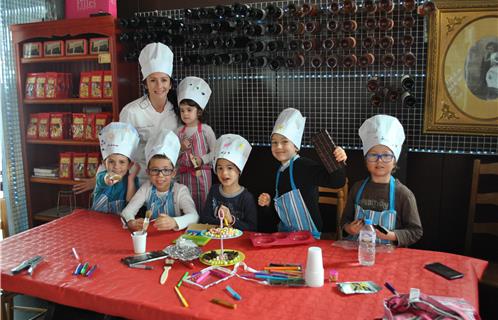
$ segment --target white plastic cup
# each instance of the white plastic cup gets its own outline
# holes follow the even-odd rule
[[[324,284],[324,271],[323,264],[322,251],[320,247],[309,247],[308,249],[307,262],[305,272],[305,280],[306,284],[310,287],[322,287]]]
[[[142,254],[146,252],[146,246],[147,232],[143,233],[142,231],[136,231],[131,234],[131,235],[133,242],[133,246],[135,254]]]

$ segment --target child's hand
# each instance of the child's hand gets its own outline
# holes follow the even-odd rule
[[[352,235],[360,234],[359,233],[364,224],[363,220],[361,219],[357,219],[350,223],[345,225],[344,228],[346,232]]]
[[[336,161],[341,162],[345,161],[347,160],[347,156],[345,151],[344,149],[340,147],[336,147],[333,153],[335,157]]]
[[[191,147],[191,143],[190,139],[186,138],[182,140],[181,145],[181,151],[189,150]]]
[[[132,166],[129,171],[129,179],[133,179],[137,176],[140,171],[141,167],[138,162],[134,162]]]
[[[258,202],[259,206],[269,206],[270,204],[271,197],[270,196],[268,193],[261,193],[258,198]]]
[[[392,231],[390,231],[386,234],[384,234],[378,230],[376,230],[376,235],[378,239],[393,241],[397,241],[397,237],[395,233]]]
[[[133,232],[142,230],[144,221],[141,217],[140,219],[136,219],[130,220],[127,222],[128,229]]]
[[[171,217],[165,214],[159,214],[159,217],[155,220],[154,225],[158,230],[172,230],[178,228],[178,226],[175,220]]]
[[[218,210],[222,212],[224,217],[229,225],[233,223],[233,216],[232,216],[229,208],[223,205],[221,205]]]

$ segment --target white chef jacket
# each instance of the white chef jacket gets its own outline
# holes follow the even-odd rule
[[[140,164],[141,169],[138,175],[140,185],[141,185],[148,180],[146,173],[147,166],[145,158],[145,145],[150,138],[158,135],[161,129],[166,128],[174,132],[175,132],[179,124],[178,118],[174,110],[171,102],[167,101],[163,112],[157,112],[152,105],[147,95],[130,102],[124,107],[120,114],[119,121],[122,122],[128,123],[135,127],[139,134],[140,140],[138,147],[132,157]]]

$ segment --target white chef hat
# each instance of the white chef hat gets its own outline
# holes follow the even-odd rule
[[[281,112],[276,121],[273,129],[272,134],[276,133],[280,134],[284,136],[291,141],[295,145],[297,149],[300,149],[302,137],[304,130],[306,118],[302,116],[299,110],[292,108],[287,108]]]
[[[245,165],[251,152],[252,148],[250,144],[246,139],[239,135],[233,134],[225,134],[220,137],[216,142],[215,150],[214,169],[215,170],[217,160],[222,158],[227,160],[235,164],[241,172],[242,172]]]
[[[121,154],[131,159],[131,156],[138,146],[139,142],[139,135],[136,129],[131,124],[120,122],[111,122],[99,132],[99,137],[102,156],[104,160],[110,155],[116,153]]]
[[[189,99],[195,101],[203,111],[208,102],[211,95],[212,91],[207,83],[203,79],[196,77],[191,76],[183,79],[180,83],[178,87],[178,104],[185,99]]]
[[[391,149],[395,156],[396,160],[398,160],[405,137],[404,131],[403,127],[397,118],[387,115],[376,115],[364,121],[358,132],[363,144],[363,152],[365,156],[372,147],[379,145],[383,145]]]
[[[141,50],[139,57],[139,62],[141,67],[141,71],[144,79],[151,74],[157,72],[161,72],[166,74],[171,77],[173,69],[173,53],[168,46],[161,43],[150,43]]]
[[[145,150],[146,161],[147,165],[152,157],[156,155],[163,155],[167,157],[171,160],[174,167],[177,161],[180,149],[180,143],[179,139],[176,134],[172,131],[168,129],[164,128],[156,136],[152,138],[146,143]]]

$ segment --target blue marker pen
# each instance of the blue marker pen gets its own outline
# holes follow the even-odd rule
[[[79,263],[73,273],[73,275],[79,275],[81,270],[83,266],[83,264],[81,263]]]
[[[87,277],[91,276],[93,274],[97,267],[97,265],[94,265],[94,267],[93,265],[85,275]]]
[[[227,284],[226,289],[235,300],[241,300],[241,296],[233,289],[229,286]]]
[[[399,296],[398,292],[396,290],[390,283],[386,282],[385,282],[384,286],[395,295],[398,296]]]

